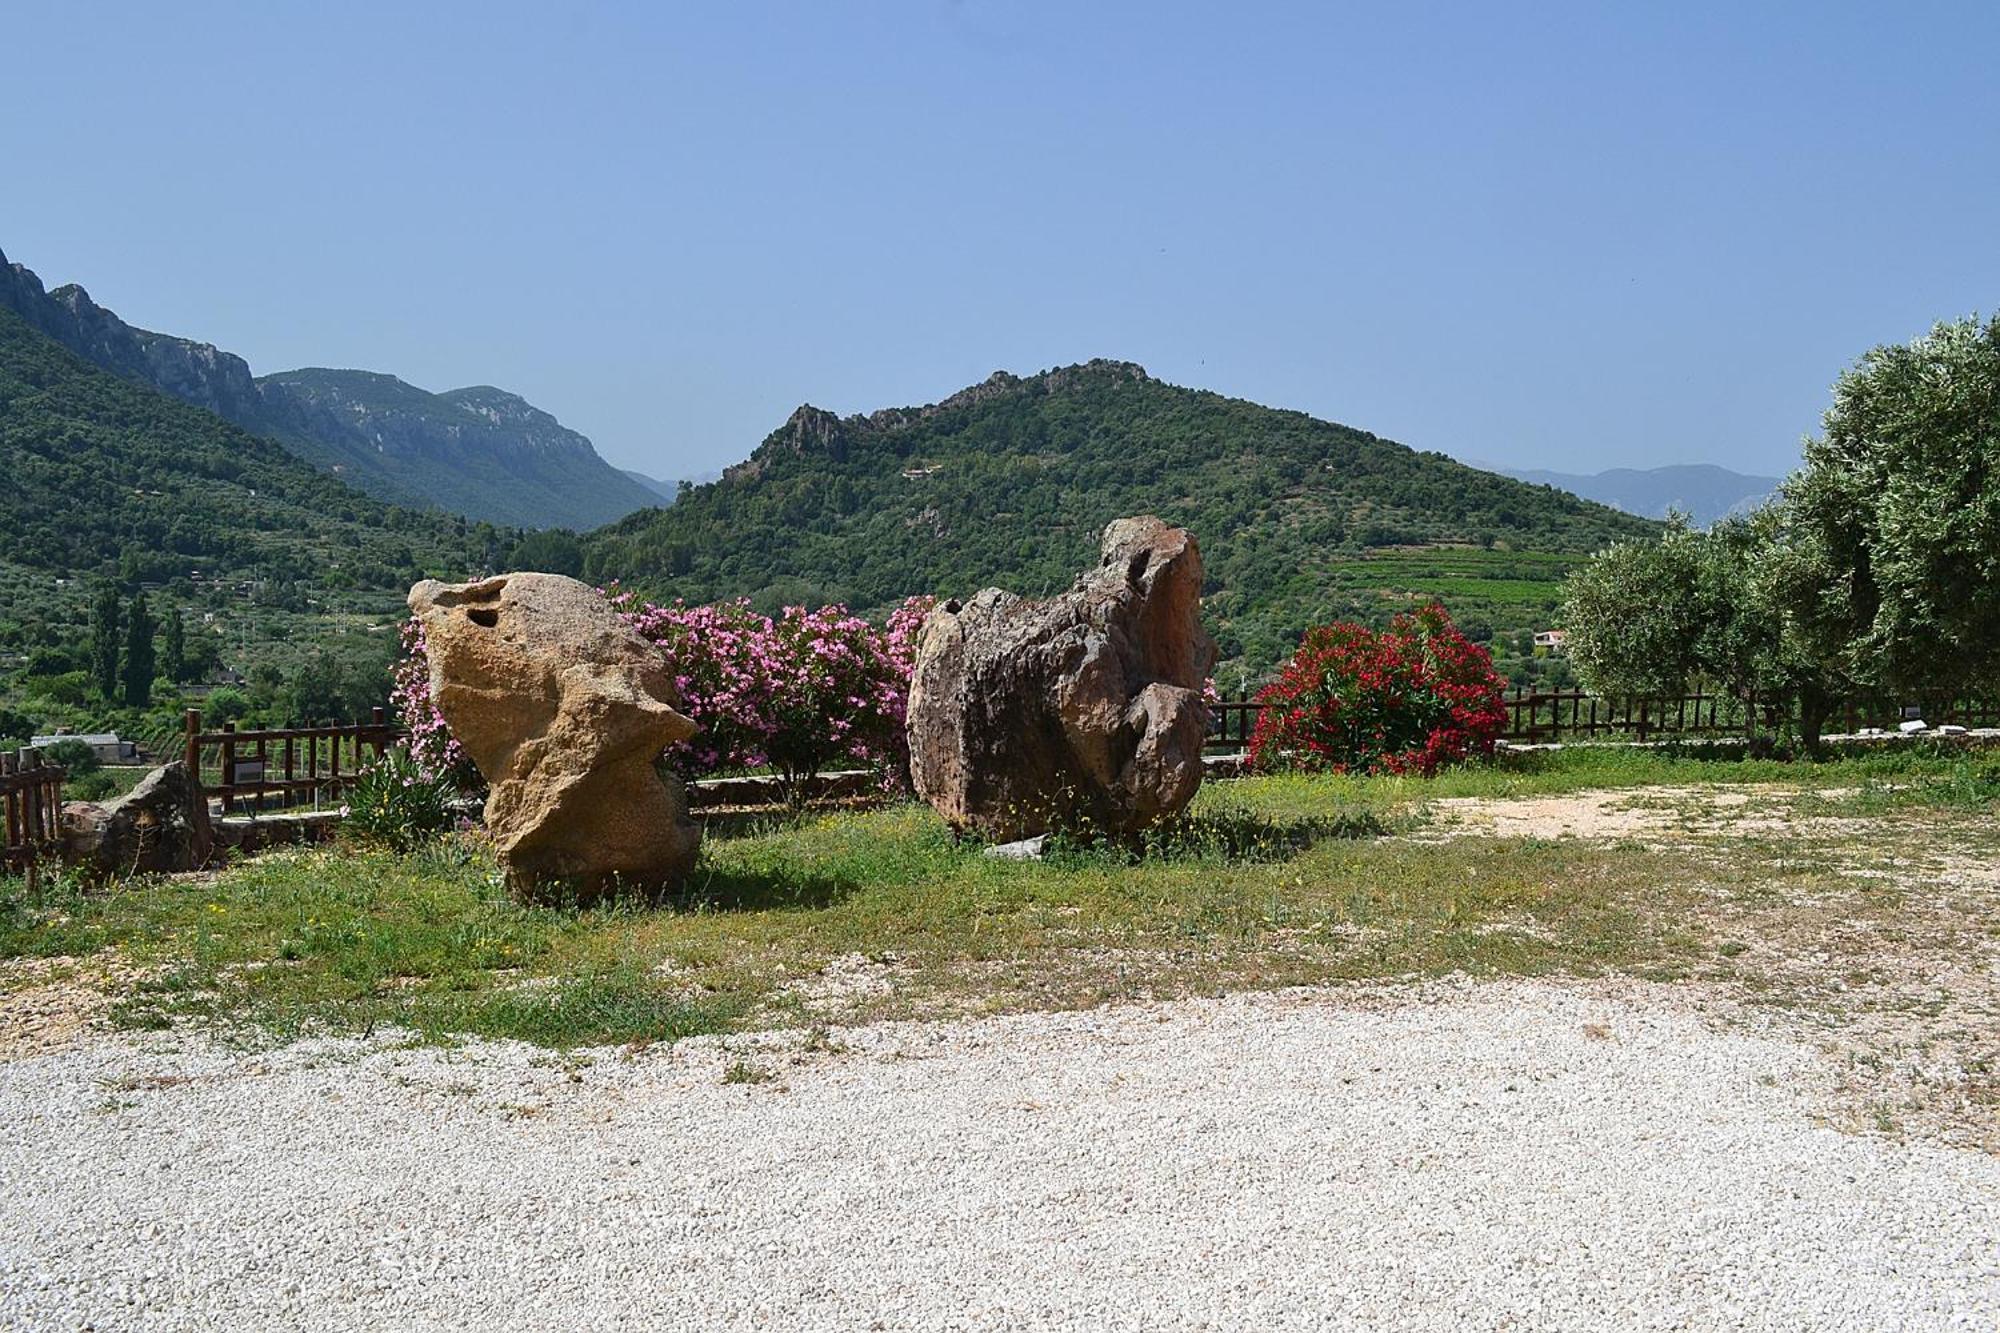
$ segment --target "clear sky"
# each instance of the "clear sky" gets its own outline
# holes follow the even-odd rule
[[[803,400],[846,413],[934,400],[1000,367],[1024,373],[1097,355],[1140,361],[1160,378],[1294,408],[1463,457],[1568,470],[1706,460],[1756,472],[1788,470],[1838,371],[1867,348],[2000,301],[2000,5],[1986,3],[1038,4],[1026,0],[850,4],[156,3],[14,0],[0,16],[0,247],[53,284],[76,280],[133,323],[217,342],[262,372],[313,364],[384,369],[431,390],[485,382],[515,390],[591,436],[611,461],[672,478],[739,459]]]

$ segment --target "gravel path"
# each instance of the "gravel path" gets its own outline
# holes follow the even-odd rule
[[[0,1065],[0,1327],[42,1329],[844,1328],[1992,1329],[2000,1318],[2000,1160],[1962,1149],[1847,1135],[1814,1121],[1828,1073],[1803,1046],[1709,1027],[1673,989],[1513,983],[1408,994],[1301,993],[941,1025],[888,1025],[840,1034],[845,1051],[706,1041],[570,1066],[544,1052],[503,1045],[448,1052],[313,1042],[259,1055],[106,1042]],[[767,1083],[724,1082],[731,1066],[775,1074]]]

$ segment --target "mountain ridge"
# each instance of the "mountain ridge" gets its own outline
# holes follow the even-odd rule
[[[656,494],[603,461],[587,438],[515,394],[480,384],[433,395],[384,372],[309,368],[255,376],[244,359],[210,344],[130,326],[74,282],[46,291],[36,273],[0,253],[0,301],[37,330],[102,369],[214,413],[253,434],[276,440],[304,460],[386,501],[412,507],[435,507],[469,517],[514,526],[591,528],[659,502]],[[379,392],[357,392],[365,383]]]
[[[249,433],[210,412],[108,372],[31,325],[9,306],[0,303],[0,458],[10,485],[0,488],[0,513],[14,539],[2,555],[15,564],[64,573],[112,575],[127,582],[238,578],[392,590],[425,573],[467,571],[485,564],[512,539],[505,531],[397,508],[344,485],[267,438]]]
[[[1333,593],[1332,564],[1391,547],[1438,545],[1586,552],[1618,537],[1657,532],[1657,525],[1569,495],[1504,478],[1337,423],[1157,380],[1135,363],[1101,359],[1024,376],[1002,371],[930,404],[841,416],[806,403],[716,483],[693,487],[670,509],[632,515],[586,538],[586,570],[696,602],[743,594],[764,605],[822,599],[873,610],[912,593],[962,595],[993,582],[1028,596],[1051,592],[1094,558],[1095,535],[1112,517],[1149,511],[1192,528],[1203,545],[1211,586],[1208,600],[1226,649],[1268,662],[1303,626],[1351,612],[1373,615],[1387,604],[1353,607]]]
[[[1618,467],[1591,474],[1577,474],[1541,469],[1490,469],[1529,483],[1547,485],[1644,517],[1664,519],[1673,510],[1687,514],[1697,526],[1706,527],[1721,519],[1745,513],[1766,501],[1783,483],[1783,478],[1740,473],[1714,464],[1673,464],[1641,469]]]

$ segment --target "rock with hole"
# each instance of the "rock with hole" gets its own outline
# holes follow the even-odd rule
[[[408,601],[424,630],[435,705],[490,787],[485,820],[513,892],[522,899],[591,901],[617,889],[647,893],[673,886],[692,867],[700,837],[680,784],[656,764],[666,747],[693,734],[697,726],[680,712],[671,665],[659,649],[628,628],[600,592],[576,580],[546,573],[512,573],[469,584],[418,583]]]
[[[1033,602],[995,588],[938,607],[921,632],[908,710],[912,778],[919,793],[954,826],[1001,841],[1021,840],[1057,828],[1116,835],[1137,832],[1183,809],[1199,788],[1208,718],[1203,692],[1216,650],[1200,622],[1201,560],[1195,537],[1152,516],[1116,520],[1103,532],[1100,562],[1059,597]]]

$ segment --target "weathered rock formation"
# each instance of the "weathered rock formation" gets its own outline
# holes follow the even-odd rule
[[[661,773],[654,763],[667,746],[694,733],[696,725],[680,713],[670,665],[658,649],[625,626],[602,594],[575,579],[543,573],[514,573],[463,586],[422,581],[409,594],[409,604],[425,630],[434,701],[453,732],[491,786],[485,819],[515,894],[532,899],[574,894],[585,901],[618,887],[650,892],[674,883],[692,866],[700,838],[678,781]]]
[[[952,824],[1001,840],[1019,839],[1060,827],[1116,834],[1137,831],[1181,810],[1198,790],[1208,715],[1201,693],[1216,652],[1198,617],[1204,570],[1193,536],[1152,517],[1120,519],[1104,531],[1100,566],[1080,577],[1070,591],[1047,601],[1027,601],[996,588],[938,607],[921,632],[908,712],[912,775],[917,790]]]
[[[62,820],[66,855],[72,862],[104,875],[189,871],[206,865],[214,849],[214,835],[205,797],[183,763],[177,761],[152,771],[127,795],[105,803],[71,802],[63,807]]]

